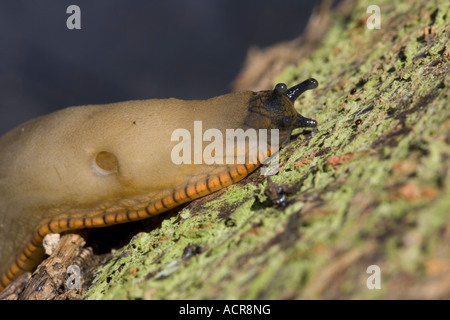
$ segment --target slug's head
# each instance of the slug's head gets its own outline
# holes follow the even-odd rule
[[[295,100],[304,92],[307,90],[316,88],[318,85],[318,81],[312,78],[288,89],[285,84],[281,83],[277,84],[273,91],[263,91],[254,93],[249,102],[248,114],[245,120],[245,124],[250,127],[257,129],[279,129],[280,144],[288,142],[293,129],[297,128],[308,127],[313,128],[318,126],[315,120],[304,117],[295,110],[294,105]]]

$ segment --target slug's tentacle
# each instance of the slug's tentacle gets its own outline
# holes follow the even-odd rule
[[[283,94],[287,97],[293,104],[297,98],[303,93],[308,90],[313,89],[318,87],[318,80],[311,78],[304,81],[299,84],[288,89],[285,84],[277,84],[274,91],[275,92]],[[312,128],[317,127],[317,121],[312,119],[307,118],[297,113],[297,115],[294,125],[293,123],[293,128],[297,128],[308,127]]]
[[[288,89],[286,84],[282,83],[280,83],[275,86],[274,93],[277,95],[282,95],[286,93]]]
[[[297,118],[295,123],[293,127],[296,128],[309,127],[313,128],[317,127],[317,121],[309,118],[304,117],[300,115]]]
[[[293,87],[288,89],[285,94],[289,99],[293,102],[304,92],[308,90],[313,89],[318,87],[318,82],[316,79],[310,78],[297,85]]]

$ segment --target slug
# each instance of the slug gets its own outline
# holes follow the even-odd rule
[[[266,129],[270,133],[277,128],[281,146],[288,141],[293,129],[301,127],[317,127],[317,121],[301,116],[294,108],[294,103],[298,96],[308,89],[317,88],[318,82],[314,79],[309,79],[289,89],[285,84],[277,84],[274,90],[256,92],[246,91],[227,94],[205,100],[154,99],[130,101],[110,104],[71,107],[31,120],[0,137],[0,291],[23,272],[32,270],[44,257],[42,241],[46,234],[78,229],[101,227],[143,219],[164,212],[181,204],[206,195],[239,181],[255,169],[275,151],[271,146],[276,145],[270,138],[265,151],[257,153],[257,159],[248,158],[242,163],[234,162],[208,163],[208,156],[200,162],[174,161],[174,151],[180,143],[180,136],[174,136],[175,130],[196,135],[194,123],[200,123],[206,136],[207,129],[214,129],[225,136],[229,129],[255,130]],[[211,146],[207,144],[196,146],[195,142],[179,152],[185,161],[194,158]],[[228,157],[218,151],[210,152],[209,160]],[[233,156],[251,151],[247,143],[245,149],[232,147],[236,152]]]

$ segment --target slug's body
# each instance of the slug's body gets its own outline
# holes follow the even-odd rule
[[[233,93],[202,101],[186,101],[174,99],[133,101],[104,105],[94,105],[68,108],[30,121],[5,134],[0,141],[0,291],[21,273],[35,267],[43,257],[41,242],[46,234],[75,229],[99,227],[141,219],[166,211],[181,204],[223,188],[242,179],[258,167],[264,156],[259,154],[257,163],[233,164],[175,164],[172,160],[172,150],[179,142],[170,140],[174,131],[181,128],[188,130],[194,136],[194,121],[202,121],[203,132],[212,127],[225,133],[227,129],[279,129],[280,141],[286,141],[295,127],[315,127],[317,122],[303,117],[294,110],[293,102],[305,90],[317,87],[317,80],[310,79],[290,89],[281,84],[271,91]]]

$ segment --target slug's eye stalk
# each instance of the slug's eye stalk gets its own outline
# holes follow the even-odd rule
[[[282,83],[278,83],[275,87],[274,92],[276,95],[282,95],[286,93],[288,89],[286,84]]]
[[[313,89],[318,87],[318,82],[316,79],[310,78],[297,85],[293,87],[288,89],[285,94],[286,98],[287,97],[293,102],[304,92],[307,90]]]

